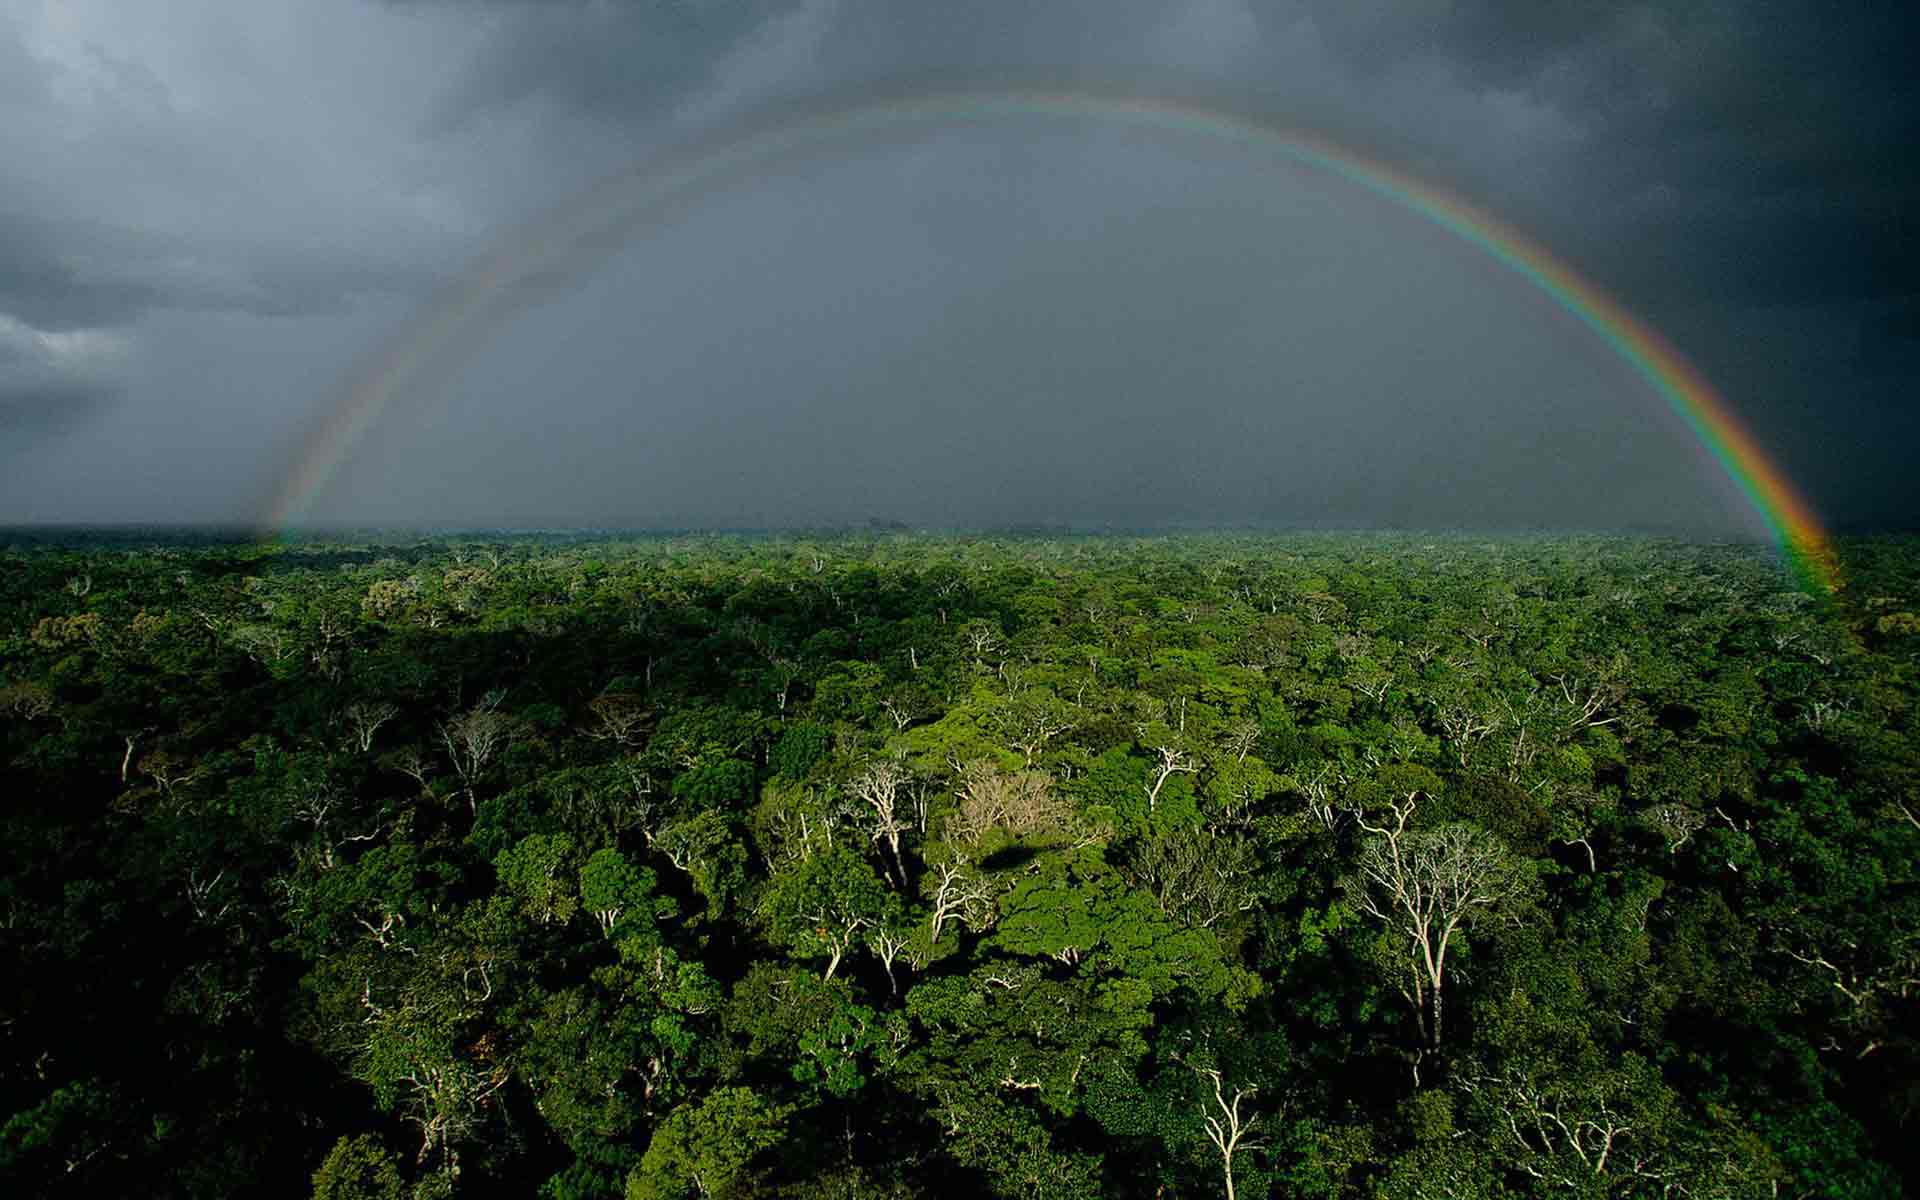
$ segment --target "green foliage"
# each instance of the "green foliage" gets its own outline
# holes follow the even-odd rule
[[[565,922],[578,910],[580,900],[572,879],[576,847],[571,837],[564,834],[531,834],[494,860],[501,885],[517,902],[524,916],[542,925]]]
[[[639,1167],[628,1178],[626,1193],[629,1200],[674,1200],[695,1195],[722,1200],[739,1193],[748,1167],[761,1152],[777,1144],[790,1109],[770,1105],[744,1087],[717,1088],[700,1103],[675,1110],[653,1135]]]
[[[113,1097],[95,1081],[82,1081],[59,1086],[37,1102],[11,1115],[0,1128],[0,1179],[26,1180],[54,1176],[59,1169],[71,1174],[112,1145],[116,1112]]]
[[[860,943],[862,931],[885,923],[899,902],[864,859],[841,846],[798,863],[769,881],[760,909],[774,938],[803,958],[828,958],[826,974],[831,977],[846,954]]]
[[[1086,851],[1074,860],[1053,859],[1053,870],[1021,881],[1002,903],[1002,915],[991,941],[1010,953],[1044,958],[1110,972],[1146,985],[1158,997],[1183,988],[1202,1000],[1226,998],[1237,1006],[1259,988],[1256,978],[1225,960],[1216,937],[1204,930],[1180,929],[1148,895],[1133,889],[1093,851]]]
[[[374,1137],[364,1134],[340,1138],[313,1175],[313,1200],[405,1200],[408,1192],[394,1156]]]
[[[774,774],[785,779],[796,781],[806,779],[816,766],[827,758],[831,745],[831,731],[824,726],[805,722],[798,722],[788,726],[769,751],[768,766]]]
[[[695,813],[716,809],[738,808],[753,791],[755,780],[754,772],[750,764],[731,758],[704,761],[675,777],[672,788],[673,795]]]
[[[634,866],[616,847],[605,847],[593,853],[581,868],[579,893],[582,906],[601,926],[604,933],[613,937],[625,922],[649,922],[672,914],[675,907],[671,899],[655,895],[657,880],[652,869]]]
[[[1892,1196],[1913,1190],[1920,1109],[1920,727],[1919,553],[1910,541],[1848,542],[1849,592],[1815,601],[1790,592],[1763,551],[1627,539],[1355,535],[925,539],[892,534],[834,538],[432,539],[22,547],[0,581],[0,1191],[8,1195],[629,1196],[1210,1196],[1318,1196]],[[1249,1135],[1227,1162],[1215,1133],[1236,1098]],[[1496,893],[1449,909],[1461,880]]]

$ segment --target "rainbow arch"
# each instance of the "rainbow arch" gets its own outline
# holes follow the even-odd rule
[[[570,284],[644,226],[669,219],[676,206],[763,172],[783,158],[814,153],[864,135],[920,125],[1034,116],[1119,124],[1186,135],[1270,155],[1326,173],[1409,210],[1471,244],[1529,282],[1610,346],[1668,405],[1705,446],[1764,522],[1800,585],[1831,593],[1841,582],[1831,541],[1809,505],[1723,397],[1658,333],[1526,234],[1442,188],[1316,134],[1181,100],[1094,92],[994,88],[905,95],[781,112],[660,158],[644,160],[498,241],[358,369],[342,397],[307,437],[264,519],[270,533],[296,522],[369,428],[400,398],[423,391],[491,331],[534,298]]]

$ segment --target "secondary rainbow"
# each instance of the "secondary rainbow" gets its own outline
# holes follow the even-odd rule
[[[372,424],[400,398],[425,395],[477,342],[535,297],[572,283],[645,227],[670,220],[676,210],[706,194],[763,176],[783,159],[812,155],[864,137],[923,126],[1027,118],[1113,123],[1205,139],[1319,170],[1413,212],[1477,247],[1525,279],[1610,345],[1698,437],[1767,525],[1793,573],[1804,584],[1829,592],[1840,582],[1830,541],[1813,511],[1727,403],[1678,351],[1608,295],[1517,229],[1437,186],[1317,135],[1185,101],[1103,93],[995,89],[900,96],[781,112],[673,153],[644,160],[499,241],[358,370],[342,398],[309,437],[269,510],[265,524],[274,532],[295,523]]]

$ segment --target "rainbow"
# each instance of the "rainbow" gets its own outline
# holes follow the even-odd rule
[[[270,507],[264,524],[275,532],[297,521],[364,434],[400,397],[426,394],[486,335],[535,298],[568,285],[625,243],[639,228],[669,220],[674,211],[716,190],[764,176],[778,162],[834,148],[863,136],[944,123],[1036,117],[1111,123],[1209,140],[1321,171],[1419,215],[1471,244],[1525,279],[1607,343],[1657,393],[1706,447],[1767,526],[1800,584],[1831,593],[1840,583],[1832,544],[1810,507],[1721,395],[1657,333],[1534,240],[1448,191],[1319,136],[1186,101],[1082,91],[991,89],[899,96],[783,111],[665,156],[649,157],[500,240],[356,371],[342,399],[309,436]]]

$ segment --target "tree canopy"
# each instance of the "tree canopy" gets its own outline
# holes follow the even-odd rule
[[[1920,1119],[1920,686],[1920,545],[1900,539],[1844,541],[1845,592],[1801,594],[1763,549],[1597,536],[1203,535],[1164,538],[916,537],[883,530],[862,536],[307,538],[264,547],[194,537],[18,543],[0,559],[0,1187],[17,1196],[1080,1197],[1892,1197],[1913,1190]]]

